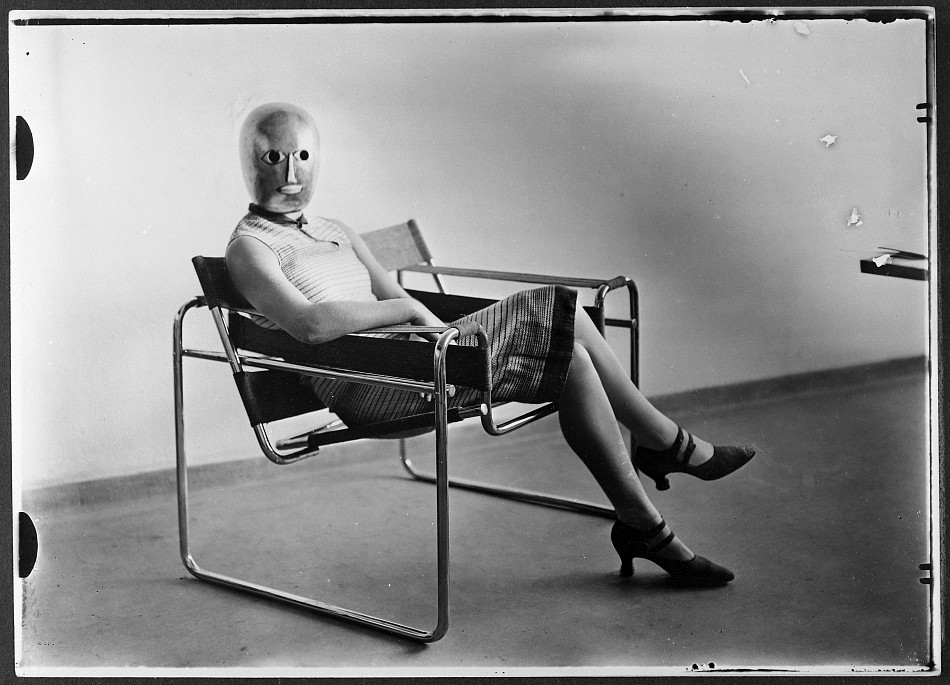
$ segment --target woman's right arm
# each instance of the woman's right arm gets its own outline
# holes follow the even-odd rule
[[[251,237],[241,236],[232,241],[226,250],[226,264],[233,283],[258,312],[277,324],[297,340],[312,344],[326,342],[347,334],[372,328],[409,323],[427,326],[430,316],[420,303],[410,298],[400,298],[378,301],[333,301],[312,303],[284,276],[275,253],[263,243]]]

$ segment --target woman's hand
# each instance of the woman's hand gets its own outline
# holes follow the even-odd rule
[[[412,298],[409,298],[412,304],[413,317],[407,322],[413,325],[433,327],[445,327],[446,324],[420,302]],[[423,334],[430,339],[437,340],[439,334]]]
[[[409,298],[412,303],[414,314],[413,318],[409,320],[408,324],[422,326],[446,328],[447,324],[440,319],[419,301],[412,298]],[[437,342],[442,333],[422,333],[418,335],[432,342]],[[457,344],[457,340],[452,340],[449,344]]]

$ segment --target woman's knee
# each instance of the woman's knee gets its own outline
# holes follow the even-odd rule
[[[583,344],[589,345],[593,343],[598,339],[602,338],[602,335],[584,308],[579,305],[575,311],[574,323],[575,341],[579,341]]]
[[[573,351],[571,363],[568,373],[568,382],[583,382],[590,378],[591,374],[596,374],[596,370],[589,352],[582,342],[575,339],[573,346]]]

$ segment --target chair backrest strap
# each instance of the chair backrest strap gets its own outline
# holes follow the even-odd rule
[[[431,254],[427,247],[419,229],[414,220],[409,219],[407,222],[361,234],[362,238],[378,262],[388,271],[396,271],[406,267],[431,263]]]
[[[212,257],[196,256],[192,260],[208,306],[230,309],[250,310],[252,306],[234,286],[228,274],[225,259],[221,257]]]

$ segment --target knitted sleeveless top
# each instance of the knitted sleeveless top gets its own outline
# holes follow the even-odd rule
[[[268,246],[276,254],[282,271],[289,281],[311,302],[337,300],[360,301],[375,301],[368,272],[353,250],[352,244],[343,230],[332,221],[318,217],[301,223],[276,217],[272,218],[265,217],[251,210],[238,224],[228,242],[244,235],[256,239]],[[278,329],[279,325],[260,315],[253,315],[252,320],[263,328]]]

